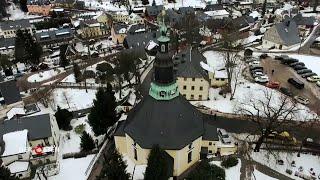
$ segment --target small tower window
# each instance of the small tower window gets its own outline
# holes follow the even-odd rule
[[[165,45],[163,45],[165,44],[161,45],[161,52],[165,52]]]

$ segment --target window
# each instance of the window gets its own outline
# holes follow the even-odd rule
[[[212,145],[212,142],[209,142],[209,145]]]
[[[192,81],[195,81],[195,78],[192,78]]]
[[[194,90],[196,88],[193,86],[191,86],[191,90]]]
[[[192,143],[190,145],[189,143],[188,149],[189,147],[189,151],[192,147]]]
[[[188,162],[189,164],[192,160],[192,152],[191,150],[188,154]]]
[[[194,95],[190,95],[192,96],[189,98],[193,100],[194,99]]]
[[[200,89],[201,92],[203,89],[203,87],[201,85],[199,89]]]
[[[136,143],[133,144],[134,158],[136,160],[138,160],[137,154],[137,150]]]
[[[23,159],[22,155],[18,155],[18,159]]]
[[[161,45],[161,52],[165,52],[165,45],[163,45],[165,44]]]
[[[184,84],[183,89],[186,90],[186,86]]]
[[[209,154],[212,154],[212,150],[209,150]]]
[[[199,100],[202,100],[202,95],[199,95]]]
[[[183,95],[186,99],[186,94],[184,94]]]
[[[185,76],[184,81],[187,81],[187,78]]]

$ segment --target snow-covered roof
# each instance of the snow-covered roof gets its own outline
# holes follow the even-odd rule
[[[227,73],[226,71],[215,71],[214,78],[216,79],[217,78],[221,78],[225,79],[228,78]]]
[[[152,39],[148,44],[146,48],[148,49],[146,50],[150,50],[159,45],[156,43],[155,43]]]
[[[21,154],[27,152],[28,148],[28,140],[27,138],[28,130],[24,129],[26,130],[11,132],[3,135],[3,140],[5,143],[5,149],[2,155],[2,157],[7,156],[9,156],[17,154]]]
[[[12,163],[7,166],[7,167],[13,175],[15,173],[27,171],[29,167],[29,162],[23,161],[16,161]]]
[[[121,28],[118,32],[118,33],[125,34],[127,30],[126,28]]]
[[[201,67],[209,72],[214,72],[214,69],[209,65],[201,61],[200,63]]]
[[[224,9],[223,10],[209,11],[203,12],[209,16],[226,16],[230,14]]]
[[[24,108],[20,107],[15,107],[11,109],[7,112],[7,117],[8,119],[12,119],[15,115],[24,115],[26,114]]]
[[[254,18],[261,17],[261,14],[259,12],[255,11],[252,12],[248,15]]]

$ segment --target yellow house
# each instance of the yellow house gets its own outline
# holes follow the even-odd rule
[[[171,177],[177,177],[179,176],[200,160],[201,154],[205,156],[209,153],[209,149],[212,154],[219,154],[224,155],[223,153],[232,151],[233,154],[236,150],[236,146],[231,141],[225,149],[226,144],[221,143],[217,132],[217,128],[210,124],[204,122],[202,114],[196,109],[179,93],[178,86],[175,79],[174,66],[172,59],[169,54],[169,45],[170,39],[165,36],[167,29],[162,25],[160,29],[161,36],[158,39],[159,48],[154,62],[154,75],[148,95],[143,98],[129,113],[126,120],[118,122],[118,125],[114,135],[115,143],[117,150],[124,156],[129,158],[137,165],[147,164],[147,161],[150,151],[154,145],[159,145],[167,154],[168,167],[172,167]]]
[[[112,40],[113,42],[118,44],[122,44],[124,40],[127,35],[127,32],[128,26],[124,24],[113,24],[111,31]]]
[[[212,72],[209,72],[209,76],[210,82],[212,87],[220,87],[225,86],[228,82],[228,76],[226,71],[216,71]]]
[[[200,66],[200,62],[206,62],[206,58],[201,54],[197,48],[187,48],[187,50],[181,52],[175,56],[174,61],[176,66],[177,76],[177,82],[179,89],[180,93],[188,100],[207,100],[209,97],[209,88],[208,75],[206,71]]]
[[[96,19],[92,19],[90,20],[82,21],[80,25],[80,29],[78,31],[82,38],[92,38],[106,36],[109,34],[108,28],[103,24],[99,23]]]

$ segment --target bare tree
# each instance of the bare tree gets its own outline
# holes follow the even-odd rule
[[[262,97],[256,97],[258,98],[253,97],[247,102],[240,102],[238,108],[237,106],[237,111],[256,124],[259,135],[254,150],[256,152],[258,152],[265,141],[272,133],[274,131],[280,132],[284,131],[288,131],[287,127],[291,124],[294,124],[298,114],[301,110],[293,100],[289,97],[284,95],[276,96],[275,92],[265,89]]]

